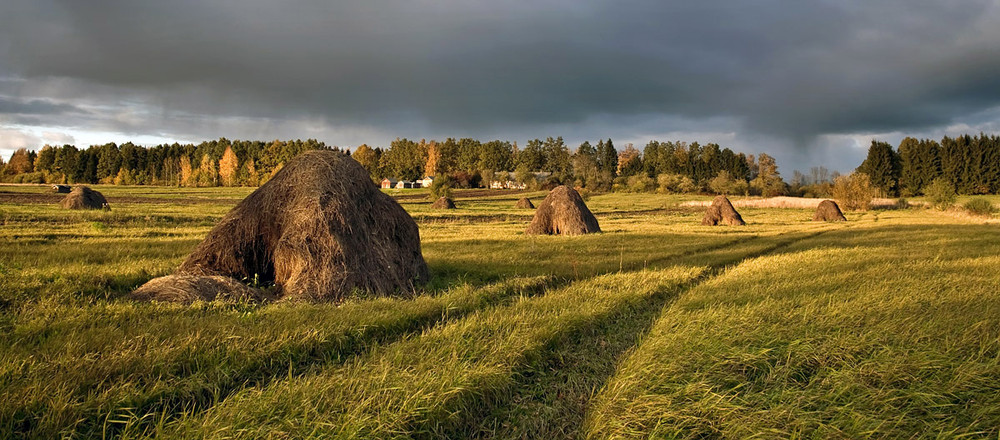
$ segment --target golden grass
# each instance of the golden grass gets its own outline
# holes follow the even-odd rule
[[[0,437],[72,438],[111,437],[421,437],[810,437],[817,438],[998,436],[1000,323],[996,291],[1000,236],[991,220],[925,209],[848,212],[844,224],[812,223],[812,208],[743,205],[744,227],[701,227],[702,209],[683,203],[709,197],[602,193],[586,201],[605,232],[576,237],[533,237],[522,234],[531,214],[512,208],[520,193],[457,198],[458,210],[434,213],[424,197],[401,202],[417,220],[433,282],[414,300],[351,298],[342,305],[199,303],[190,307],[135,303],[122,297],[134,287],[177,266],[205,234],[249,189],[237,188],[98,187],[109,197],[153,198],[118,204],[113,212],[66,212],[53,205],[0,204]]]

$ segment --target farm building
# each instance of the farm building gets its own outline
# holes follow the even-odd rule
[[[527,188],[526,184],[518,180],[514,172],[501,172],[496,174],[494,179],[490,184],[490,189],[518,189],[522,190]],[[535,180],[539,183],[543,182],[552,174],[549,172],[534,172],[532,174]]]
[[[385,189],[389,189],[394,188],[397,182],[395,179],[384,178],[381,182],[381,188]]]

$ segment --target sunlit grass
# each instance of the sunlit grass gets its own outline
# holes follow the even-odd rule
[[[247,188],[98,187],[106,196],[124,198],[110,211],[62,211],[54,203],[0,204],[0,437],[124,437],[160,434],[170,437],[412,437],[416,436],[557,437],[751,437],[949,437],[964,433],[997,437],[999,314],[997,296],[1000,236],[991,220],[926,209],[847,212],[847,223],[814,223],[811,209],[739,208],[747,227],[702,227],[702,210],[681,203],[711,197],[646,194],[597,194],[587,200],[604,233],[577,237],[526,236],[522,233],[533,212],[512,208],[523,195],[539,204],[546,193],[457,192],[458,210],[432,210],[425,190],[391,190],[417,221],[432,280],[414,300],[353,298],[342,304],[199,304],[192,306],[134,303],[124,295],[150,278],[170,273],[229,209],[252,190]],[[42,187],[2,187],[4,191],[44,192]]]

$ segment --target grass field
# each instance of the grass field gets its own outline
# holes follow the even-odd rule
[[[66,212],[37,186],[0,186],[0,437],[9,438],[749,438],[1000,438],[1000,227],[995,219],[924,209],[848,212],[846,224],[813,223],[810,209],[741,207],[746,227],[701,227],[701,208],[682,205],[710,197],[639,194],[596,194],[588,202],[605,232],[581,237],[530,237],[522,233],[532,213],[512,208],[524,194],[539,202],[545,193],[457,192],[457,211],[432,211],[424,192],[393,192],[419,224],[423,250],[433,281],[414,299],[353,298],[342,304],[275,304],[201,303],[190,306],[136,303],[124,297],[147,279],[169,273],[249,188],[99,187],[114,208],[111,212]]]

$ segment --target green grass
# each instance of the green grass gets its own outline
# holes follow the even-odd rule
[[[744,438],[765,433],[769,436],[833,438],[997,436],[1000,417],[1000,325],[1000,298],[997,294],[1000,233],[996,228],[972,225],[867,227],[832,232],[791,246],[781,253],[748,261],[689,292],[665,310],[652,329],[601,392],[587,422],[588,438],[696,438],[711,437]],[[905,221],[902,215],[889,221]]]
[[[343,304],[268,304],[199,303],[192,306],[134,303],[124,295],[148,279],[171,272],[220,217],[251,190],[246,188],[97,187],[116,202],[111,212],[66,212],[51,203],[0,203],[0,438],[264,437],[321,438],[491,437],[495,438],[718,437],[997,437],[1000,420],[1000,299],[997,295],[1000,236],[993,219],[925,209],[847,213],[848,223],[812,223],[809,211],[794,209],[743,209],[746,228],[700,226],[701,211],[679,203],[700,197],[641,194],[596,194],[587,201],[605,232],[581,237],[533,237],[522,234],[532,212],[512,208],[525,194],[540,203],[544,193],[456,192],[458,210],[432,210],[422,190],[391,190],[418,222],[432,281],[416,299],[350,299]],[[0,186],[4,192],[44,192],[42,187]]]

